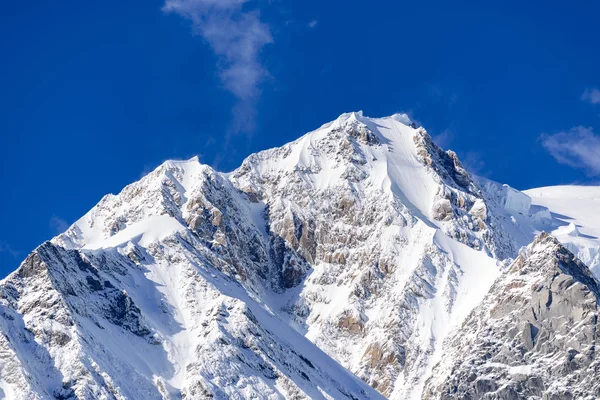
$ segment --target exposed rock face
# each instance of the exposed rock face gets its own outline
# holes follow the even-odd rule
[[[447,153],[438,148],[422,128],[416,128],[399,116],[381,120],[370,120],[352,112],[289,145],[250,156],[230,177],[234,185],[266,202],[271,255],[276,270],[282,271],[279,286],[284,289],[296,286],[306,275],[301,292],[285,296],[288,300],[284,308],[317,345],[386,396],[402,398],[419,391],[422,376],[427,373],[431,356],[447,327],[432,328],[419,320],[433,306],[438,319],[449,321],[460,317],[455,312],[456,293],[468,277],[434,240],[436,229],[476,250],[484,249],[491,254],[516,255],[515,246],[510,240],[496,239],[496,230],[500,238],[507,238],[501,226],[492,227],[494,220],[486,214],[486,199],[453,153]],[[417,196],[411,196],[412,185],[427,188]],[[492,283],[494,271],[481,284]],[[439,229],[434,221],[443,221]],[[489,269],[496,268],[492,261]]]
[[[432,219],[444,222],[444,228],[448,235],[474,248],[487,250],[500,259],[513,258],[518,248],[517,240],[509,235],[500,219],[502,213],[488,213],[489,203],[495,202],[495,196],[491,196],[479,187],[479,183],[467,172],[454,152],[449,150],[445,151],[438,147],[423,128],[419,128],[414,138],[417,149],[418,158],[429,168],[435,172],[434,177],[440,185],[435,197],[432,209]],[[511,188],[512,191],[526,198],[527,196]]]
[[[466,171],[454,153],[442,150],[404,114],[374,120],[351,112],[286,145],[249,156],[233,173],[219,173],[195,160],[167,162],[117,195],[109,195],[64,233],[36,249],[14,273],[0,283],[0,389],[8,398],[106,398],[129,399],[282,398],[419,399],[434,366],[449,362],[441,343],[455,328],[468,333],[464,320],[483,299],[521,243],[532,241],[531,228],[518,230],[514,221],[526,220],[527,196],[499,188],[498,184],[477,180]],[[547,282],[541,279],[527,308],[524,285],[520,298],[504,287],[493,316],[499,321],[517,317],[516,331],[507,325],[517,355],[548,347],[552,324],[587,320],[588,307],[569,303],[579,299],[568,276],[592,288],[593,279],[570,268]],[[465,386],[464,395],[496,394],[495,382],[478,370],[476,392]],[[428,381],[427,397],[446,397],[446,382]],[[572,357],[579,363],[589,348],[581,344]],[[590,331],[582,329],[579,343],[587,343]],[[563,265],[580,265],[565,254]]]
[[[544,221],[553,221],[560,222],[545,229],[554,236],[583,262],[587,265],[596,277],[600,277],[600,213],[597,212],[600,199],[600,186],[591,186],[570,185],[566,186],[557,186],[534,189],[525,192],[532,200],[532,209],[546,210],[537,213],[538,219]]]
[[[3,394],[12,399],[85,399],[106,398],[193,399],[242,397],[293,398],[377,398],[376,393],[340,367],[327,364],[330,360],[303,337],[266,312],[240,285],[212,265],[201,253],[202,241],[190,231],[172,235],[143,249],[136,247],[136,252],[152,263],[138,264],[118,251],[87,251],[67,250],[48,242],[36,249],[15,272],[0,284],[0,372]],[[172,376],[179,376],[180,383],[174,388]],[[177,292],[160,290],[170,284]]]
[[[445,358],[434,368],[432,376],[426,384],[424,398],[431,399],[538,399],[591,399],[600,397],[600,383],[598,379],[600,360],[596,354],[598,319],[598,302],[600,295],[598,284],[588,268],[554,238],[543,232],[513,263],[505,275],[499,278],[481,304],[472,312],[459,329],[444,344]]]

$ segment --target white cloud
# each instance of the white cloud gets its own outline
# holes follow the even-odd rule
[[[551,135],[543,134],[541,138],[543,146],[559,163],[573,167],[584,169],[589,175],[600,176],[600,136],[595,134],[592,128],[588,128],[580,126],[573,128],[567,132],[561,132]]]
[[[486,166],[481,153],[474,151],[470,151],[459,157],[463,165],[470,173],[482,176],[488,175],[489,171],[484,170]]]
[[[191,21],[193,25],[194,32],[202,37],[211,47],[220,60],[220,78],[225,88],[236,96],[240,103],[234,110],[238,125],[251,124],[256,101],[260,93],[260,84],[269,74],[260,62],[260,53],[264,46],[273,41],[268,25],[262,22],[258,10],[247,10],[248,0],[166,0],[163,10],[169,13],[175,13]]]
[[[60,234],[64,232],[69,228],[70,224],[65,220],[55,215],[54,215],[50,218],[49,223],[50,227],[52,228],[55,234]]]
[[[310,28],[314,28],[318,25],[318,21],[317,20],[313,20],[309,22],[308,25]]]
[[[453,140],[454,139],[454,135],[450,129],[446,129],[439,134],[433,136],[432,139],[438,146],[444,149],[448,149],[448,148]]]
[[[19,256],[20,252],[13,249],[10,245],[3,241],[0,241],[0,253],[6,253],[10,254],[13,258],[17,258]]]
[[[595,88],[591,88],[593,89],[586,89],[583,94],[582,96],[582,100],[590,102],[592,104],[600,104],[600,90]]]

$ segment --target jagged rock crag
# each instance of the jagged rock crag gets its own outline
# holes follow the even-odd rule
[[[550,235],[543,233],[516,259],[505,275],[499,278],[483,301],[444,344],[445,359],[434,368],[432,376],[426,384],[424,399],[594,399],[600,397],[600,383],[598,379],[600,360],[596,353],[598,320],[598,302],[600,295],[598,284],[587,267]]]
[[[511,380],[512,358],[551,348],[549,337],[567,342],[573,355],[563,389],[543,392],[579,396],[569,383],[594,364],[586,364],[591,334],[583,320],[593,310],[566,300],[590,300],[575,289],[583,285],[590,290],[595,282],[566,252],[554,251],[561,274],[536,284],[497,289],[496,277],[550,276],[523,254],[506,273],[505,265],[518,255],[518,247],[533,240],[531,225],[523,230],[515,221],[529,221],[530,200],[520,192],[469,175],[454,153],[440,148],[403,113],[384,118],[368,118],[359,113],[348,113],[289,144],[249,156],[236,171],[221,173],[194,160],[168,161],[117,195],[108,195],[68,230],[35,250],[14,273],[0,283],[0,396],[19,399],[57,398],[176,399],[235,398],[400,399],[453,396],[496,396]],[[464,378],[457,363],[458,383],[441,379],[462,350],[463,341],[478,335],[470,330],[474,317],[492,301],[490,289],[499,293],[492,321],[510,321],[487,339],[504,357]],[[577,332],[560,331],[567,321],[579,323]],[[498,382],[486,377],[495,370],[506,372]],[[530,361],[546,369],[544,353]],[[580,336],[549,336],[551,330]],[[537,397],[535,378],[528,392]],[[535,293],[535,301],[526,300],[528,292]],[[487,330],[484,317],[476,322]],[[536,241],[534,252],[547,238]],[[539,374],[544,386],[548,376]]]

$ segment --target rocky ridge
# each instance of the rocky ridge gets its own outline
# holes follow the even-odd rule
[[[519,256],[504,275],[495,282],[487,296],[462,324],[461,328],[449,337],[444,344],[445,359],[435,367],[426,385],[424,399],[592,399],[600,397],[600,385],[597,378],[600,361],[596,355],[599,289],[598,283],[586,266],[552,236],[542,232]]]
[[[441,344],[483,299],[521,246],[530,241],[539,224],[554,223],[548,209],[533,207],[524,193],[469,175],[453,152],[441,149],[403,113],[384,118],[368,118],[359,113],[348,113],[287,145],[249,156],[236,171],[225,174],[199,163],[197,158],[186,161],[169,161],[118,194],[105,196],[93,209],[62,234],[35,250],[18,270],[0,283],[1,324],[0,389],[10,398],[314,398],[419,398],[434,366],[447,359]]]

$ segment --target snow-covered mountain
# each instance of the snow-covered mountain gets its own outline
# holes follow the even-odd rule
[[[553,237],[543,232],[513,263],[505,274],[495,282],[484,300],[446,341],[443,350],[446,356],[436,366],[427,382],[424,394],[425,399],[464,399],[487,398],[510,399],[529,398],[548,399],[597,399],[600,393],[598,374],[600,360],[596,352],[600,289],[589,269]]]
[[[600,276],[600,187],[594,186],[574,186],[558,186],[533,189],[525,191],[534,204],[545,207],[552,211],[554,226],[547,230],[587,265],[596,276]]]
[[[0,393],[9,398],[107,398],[128,399],[281,398],[352,399],[444,397],[448,385],[445,373],[462,349],[456,346],[468,320],[483,324],[491,296],[508,296],[510,291],[497,289],[516,269],[509,265],[540,231],[552,232],[591,267],[599,267],[593,215],[595,197],[591,193],[577,215],[568,208],[569,201],[547,188],[524,192],[467,173],[455,153],[441,149],[403,113],[384,118],[368,118],[359,113],[346,114],[287,145],[251,155],[232,173],[220,173],[194,159],[167,162],[117,195],[107,195],[67,231],[37,248],[14,273],[0,283]]]

